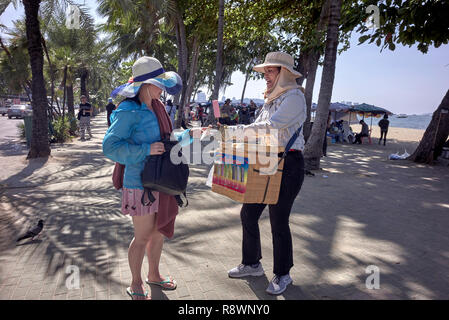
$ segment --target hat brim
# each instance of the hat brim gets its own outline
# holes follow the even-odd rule
[[[262,73],[265,73],[264,68],[267,67],[282,67],[284,68],[297,77],[297,78],[302,76],[302,74],[289,66],[277,63],[264,63],[254,66],[253,69],[254,71]]]
[[[158,87],[166,92],[171,95],[176,95],[182,88],[182,81],[180,77],[176,72],[168,71],[153,78],[138,82],[131,82],[123,84],[112,91],[111,96],[114,97],[118,95],[124,96],[130,98],[134,97],[138,92],[142,84],[148,83],[154,85]]]

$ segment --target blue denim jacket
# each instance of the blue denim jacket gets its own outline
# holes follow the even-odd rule
[[[110,115],[111,125],[105,135],[102,146],[104,155],[108,158],[114,161],[125,165],[124,181],[123,184],[125,188],[136,189],[143,189],[140,174],[144,167],[146,157],[150,155],[150,144],[161,140],[158,121],[154,112],[149,109],[144,102],[140,105],[135,102],[127,100],[121,103],[117,109]],[[183,146],[192,142],[189,132],[190,130],[174,133],[176,138]]]

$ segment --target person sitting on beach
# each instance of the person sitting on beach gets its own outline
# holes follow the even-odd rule
[[[380,144],[383,137],[384,141],[383,145],[385,146],[386,144],[386,136],[388,131],[389,123],[388,116],[389,115],[385,114],[382,120],[380,120],[378,124],[380,128],[380,138],[378,144]]]
[[[355,136],[355,141],[352,143],[354,144],[356,143],[361,144],[362,142],[361,138],[369,136],[369,129],[368,125],[363,121],[365,120],[360,120],[360,122],[359,122],[362,126],[361,132]]]
[[[337,123],[333,122],[330,127],[329,129],[329,133],[331,137],[336,141],[334,142],[338,142],[342,143],[343,141],[343,131],[338,127]]]

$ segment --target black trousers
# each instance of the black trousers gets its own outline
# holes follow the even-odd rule
[[[269,205],[269,212],[273,245],[274,267],[273,273],[280,276],[287,274],[293,265],[293,254],[292,239],[289,224],[289,217],[293,203],[301,188],[304,178],[304,159],[301,152],[289,152],[285,159],[279,197],[277,204],[273,205]],[[243,228],[242,264],[248,265],[257,264],[262,257],[260,235],[258,221],[267,204],[243,204],[240,214]]]
[[[362,137],[366,137],[369,135],[367,134],[363,134],[359,133],[361,134],[356,134],[355,137],[355,142],[354,140],[353,144],[357,143],[360,144],[362,143],[361,139]]]
[[[385,131],[381,130],[381,136],[380,134],[379,144],[380,144],[382,139],[384,139],[384,144],[383,142],[384,146],[386,144],[386,140],[387,132],[389,131]]]

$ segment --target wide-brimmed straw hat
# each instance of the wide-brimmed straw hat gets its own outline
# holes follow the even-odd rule
[[[254,66],[253,69],[254,71],[264,73],[264,67],[283,67],[289,71],[298,78],[303,75],[294,69],[294,61],[293,57],[289,54],[284,52],[271,52],[266,55],[264,63]]]
[[[176,95],[182,88],[182,80],[176,72],[168,71],[167,73],[163,68],[160,62],[156,58],[145,56],[140,58],[134,63],[132,68],[133,74],[132,78],[129,79],[128,83],[122,85],[113,90],[111,94],[112,97],[119,95],[131,98],[137,94],[142,84],[147,83],[153,84],[171,95]]]

